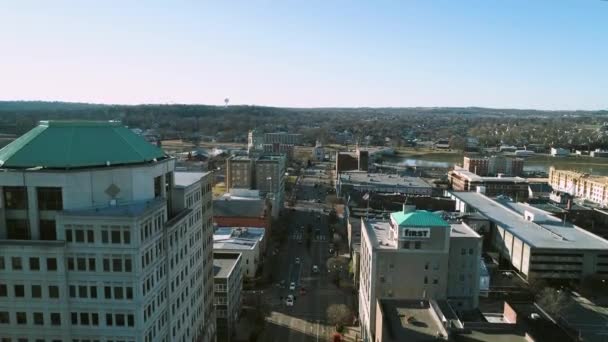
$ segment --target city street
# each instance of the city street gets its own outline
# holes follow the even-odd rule
[[[275,284],[272,289],[264,292],[263,299],[265,305],[269,306],[270,310],[262,341],[328,341],[335,330],[327,323],[326,310],[330,304],[347,304],[352,308],[352,295],[349,290],[339,289],[334,282],[335,274],[329,271],[326,264],[330,240],[325,201],[329,183],[329,177],[321,178],[317,176],[307,175],[300,179],[295,211],[289,208],[291,218],[286,246],[281,246],[278,254],[279,266],[274,275]],[[284,301],[289,294],[296,296],[294,306],[287,306]],[[307,227],[311,225],[310,233],[311,241],[309,248],[306,241]],[[342,270],[342,279],[347,279],[347,270]],[[296,285],[294,290],[289,289],[292,282]],[[312,271],[315,264],[318,268],[318,273]],[[321,182],[325,185],[314,185]]]

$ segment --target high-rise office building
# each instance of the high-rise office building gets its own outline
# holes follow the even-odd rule
[[[174,159],[132,132],[118,122],[47,122],[39,125],[1,150],[0,211],[0,337],[13,340],[52,341],[215,341],[215,317],[213,304],[212,219],[210,174],[174,172]]]

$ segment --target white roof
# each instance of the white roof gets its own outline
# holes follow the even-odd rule
[[[503,177],[505,176],[498,177],[480,176],[476,174],[465,169],[455,168],[453,172],[458,174],[466,178],[470,181],[487,182],[520,182],[525,183],[528,181],[524,178],[518,177]]]
[[[484,216],[534,248],[563,249],[608,250],[608,241],[569,223],[564,223],[559,219],[547,212],[524,203],[512,202],[505,199],[496,200],[475,192],[452,192],[453,195]],[[524,212],[534,215],[534,222],[524,219]]]
[[[206,172],[174,172],[174,181],[176,186],[186,187],[191,185],[199,181],[203,176],[207,174]]]

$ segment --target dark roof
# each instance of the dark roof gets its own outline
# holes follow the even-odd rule
[[[265,205],[264,200],[249,200],[227,199],[219,199],[213,201],[213,208],[214,216],[241,217],[260,217],[264,215]]]
[[[39,125],[12,142],[0,150],[0,167],[9,168],[28,168],[37,167],[61,169],[129,164],[149,162],[167,157],[164,152],[127,128],[117,121],[41,121]]]
[[[552,188],[548,183],[531,183],[530,182],[529,187],[533,192],[552,192],[553,189]]]

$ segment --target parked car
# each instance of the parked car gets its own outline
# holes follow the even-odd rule
[[[312,270],[313,273],[318,273],[319,271],[319,269],[317,265],[313,265]]]
[[[295,290],[296,286],[295,282],[291,282],[289,288],[289,290]]]
[[[294,299],[293,295],[288,295],[285,302],[286,306],[293,306],[294,304]]]
[[[300,259],[298,256],[295,260],[295,264],[300,264]]]

